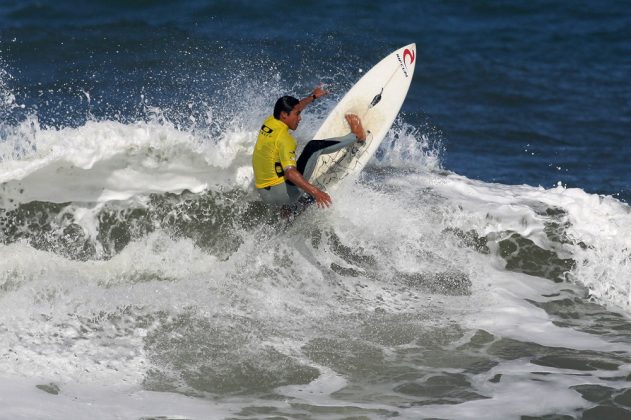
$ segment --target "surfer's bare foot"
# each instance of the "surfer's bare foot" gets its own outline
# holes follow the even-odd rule
[[[357,115],[353,114],[346,114],[345,117],[351,129],[351,131],[357,138],[359,142],[364,142],[366,139],[366,134],[360,119]]]

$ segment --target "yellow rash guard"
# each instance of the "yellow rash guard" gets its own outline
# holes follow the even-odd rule
[[[288,133],[288,125],[270,115],[264,122],[259,132],[253,155],[252,162],[254,172],[256,188],[262,188],[274,186],[285,182],[284,173],[283,169],[291,166],[296,167],[296,152],[297,144],[295,139]]]

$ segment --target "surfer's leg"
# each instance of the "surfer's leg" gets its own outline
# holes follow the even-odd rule
[[[288,193],[286,182],[281,184],[269,187],[257,189],[262,200],[263,201],[268,204],[279,205],[285,205],[290,203],[291,201],[290,195]]]
[[[310,205],[315,202],[311,197],[305,194],[298,188],[285,182],[281,184],[272,187],[257,189],[263,201],[268,204],[279,207],[280,216],[284,219],[292,219],[304,211]]]
[[[297,202],[300,197],[302,196],[303,192],[297,187],[295,185],[289,184],[286,181],[286,188],[287,194],[289,198],[289,203],[293,203]]]
[[[291,185],[286,182],[270,187],[257,189],[262,200],[266,203],[276,205],[285,205],[294,203],[301,197],[302,193],[300,189],[293,185]]]
[[[310,178],[316,165],[318,157],[323,154],[329,154],[340,150],[353,144],[357,139],[354,133],[349,133],[348,135],[340,137],[322,140],[312,140],[306,145],[297,162],[297,169],[307,181]]]

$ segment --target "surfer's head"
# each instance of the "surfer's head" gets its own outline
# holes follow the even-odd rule
[[[294,97],[290,96],[283,96],[277,100],[275,105],[273,114],[275,118],[285,123],[290,129],[295,130],[300,122],[301,118],[300,113],[302,112],[296,106],[300,101]]]

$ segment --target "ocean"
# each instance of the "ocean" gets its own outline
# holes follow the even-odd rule
[[[631,5],[626,1],[415,1],[201,1],[143,0],[136,1],[4,0],[0,2],[0,419],[631,419],[631,147]],[[290,223],[260,202],[253,186],[251,154],[260,125],[281,95],[307,96],[320,83],[331,93],[306,109],[295,135],[301,149],[342,96],[366,71],[392,51],[413,42],[417,44],[416,70],[405,104],[379,150],[358,178],[345,180],[332,194],[332,208],[310,208]]]

